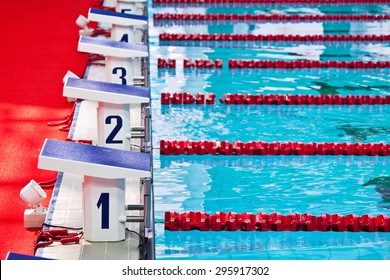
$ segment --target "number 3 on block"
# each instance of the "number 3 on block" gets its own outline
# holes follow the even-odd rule
[[[127,81],[126,78],[127,72],[125,68],[123,67],[115,67],[114,69],[113,67],[112,74],[116,75],[118,74],[120,75],[119,78],[121,80],[121,84],[123,85],[127,85]]]

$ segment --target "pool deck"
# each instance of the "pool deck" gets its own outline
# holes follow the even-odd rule
[[[40,248],[36,251],[36,256],[52,259],[65,260],[136,260],[140,259],[140,251],[139,246],[142,242],[138,235],[142,235],[140,224],[126,222],[126,238],[124,241],[112,242],[89,242],[82,238],[79,244],[74,244],[62,245],[58,242],[46,247]],[[58,176],[49,207],[49,213],[45,222],[48,224],[77,229],[69,231],[80,232],[83,227],[83,205],[82,190],[83,176],[75,174],[60,172]],[[92,140],[92,145],[97,145],[98,141],[97,124],[97,113],[98,101],[83,100],[77,104],[76,111],[68,137],[73,140]],[[143,188],[140,184],[139,178],[127,178],[125,188],[125,201],[126,205],[139,205],[144,203],[143,194]],[[101,82],[106,82],[105,70],[105,66],[97,65],[89,65],[87,69],[84,79]],[[138,127],[141,126],[141,106],[137,104],[130,104],[130,125]],[[131,139],[131,151],[140,152],[141,139]],[[143,211],[135,210],[125,212],[127,216],[143,216]],[[109,6],[116,1],[106,0],[105,5]],[[104,24],[103,28],[109,28],[111,25]],[[50,228],[46,227],[43,229],[47,230]]]

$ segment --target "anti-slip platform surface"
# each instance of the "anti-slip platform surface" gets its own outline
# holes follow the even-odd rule
[[[65,84],[64,91],[64,96],[104,102],[115,104],[148,103],[150,96],[149,89],[142,87],[138,87],[104,82],[73,78],[68,78]]]
[[[39,159],[39,165],[42,169],[55,170],[79,174],[83,175],[113,179],[127,178],[135,176],[150,176],[151,166],[149,154],[145,153],[134,152],[83,144],[47,139],[44,144]]]

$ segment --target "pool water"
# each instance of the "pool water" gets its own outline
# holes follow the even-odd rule
[[[259,105],[247,106],[229,106],[225,105],[213,106],[188,106],[170,107],[161,109],[159,117],[155,122],[161,132],[165,140],[186,139],[197,140],[221,140],[232,141],[239,140],[243,142],[254,141],[263,141],[270,142],[275,141],[284,142],[288,141],[313,142],[390,142],[390,106],[373,106],[367,105],[357,106],[335,106],[331,107],[323,106],[280,106],[276,105],[266,106]]]
[[[318,232],[175,232],[163,231],[164,211],[204,211],[211,214],[220,211],[281,213],[285,215],[292,213],[307,213],[319,215],[324,213],[390,215],[390,161],[389,157],[324,156],[161,156],[158,149],[160,140],[208,140],[246,141],[356,142],[390,142],[390,105],[334,106],[240,106],[219,104],[213,105],[181,105],[161,106],[159,95],[163,92],[216,93],[217,99],[225,93],[292,94],[388,95],[390,91],[390,69],[347,70],[343,69],[306,69],[292,70],[270,69],[227,69],[227,59],[310,60],[385,61],[390,59],[390,43],[255,43],[249,45],[243,42],[219,43],[159,42],[158,35],[163,32],[172,33],[314,34],[390,34],[390,21],[373,22],[255,23],[213,24],[153,23],[152,13],[223,13],[346,14],[390,14],[390,9],[387,5],[302,6],[270,5],[228,8],[214,7],[188,7],[178,4],[174,7],[150,7],[150,39],[154,153],[153,157],[154,177],[157,259],[390,259],[390,233]],[[200,59],[223,59],[223,69],[182,69],[183,58]],[[177,59],[176,69],[157,69],[158,57]],[[377,183],[369,182],[374,178],[378,178]]]

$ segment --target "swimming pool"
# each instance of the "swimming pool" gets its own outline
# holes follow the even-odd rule
[[[376,22],[328,22],[272,23],[196,24],[189,26],[182,23],[153,25],[152,17],[150,21],[152,102],[153,116],[155,212],[156,218],[156,254],[158,259],[390,259],[390,233],[344,232],[203,232],[198,231],[178,232],[163,231],[164,211],[203,211],[209,213],[222,212],[308,213],[319,215],[323,213],[390,215],[390,197],[387,184],[390,168],[388,157],[342,156],[161,156],[157,148],[161,139],[172,140],[266,141],[337,142],[390,142],[390,109],[388,105],[325,106],[225,105],[218,102],[214,105],[160,105],[161,92],[213,92],[220,98],[225,93],[281,94],[388,95],[390,91],[390,69],[298,69],[294,70],[272,69],[227,69],[227,59],[308,60],[384,61],[390,59],[390,46],[389,42],[375,43],[258,43],[239,42],[217,43],[203,42],[197,43],[159,42],[158,35],[163,32],[172,33],[310,34],[390,34],[390,21]],[[209,7],[187,7],[178,4],[174,7],[150,7],[151,13],[237,13],[330,14],[334,13],[353,14],[390,14],[390,8],[385,5],[352,5],[304,6],[269,5],[233,8]],[[223,69],[183,69],[182,62],[184,58],[197,59],[223,59]],[[157,69],[157,57],[177,59],[176,69]],[[370,182],[371,178],[378,178],[376,183]]]

